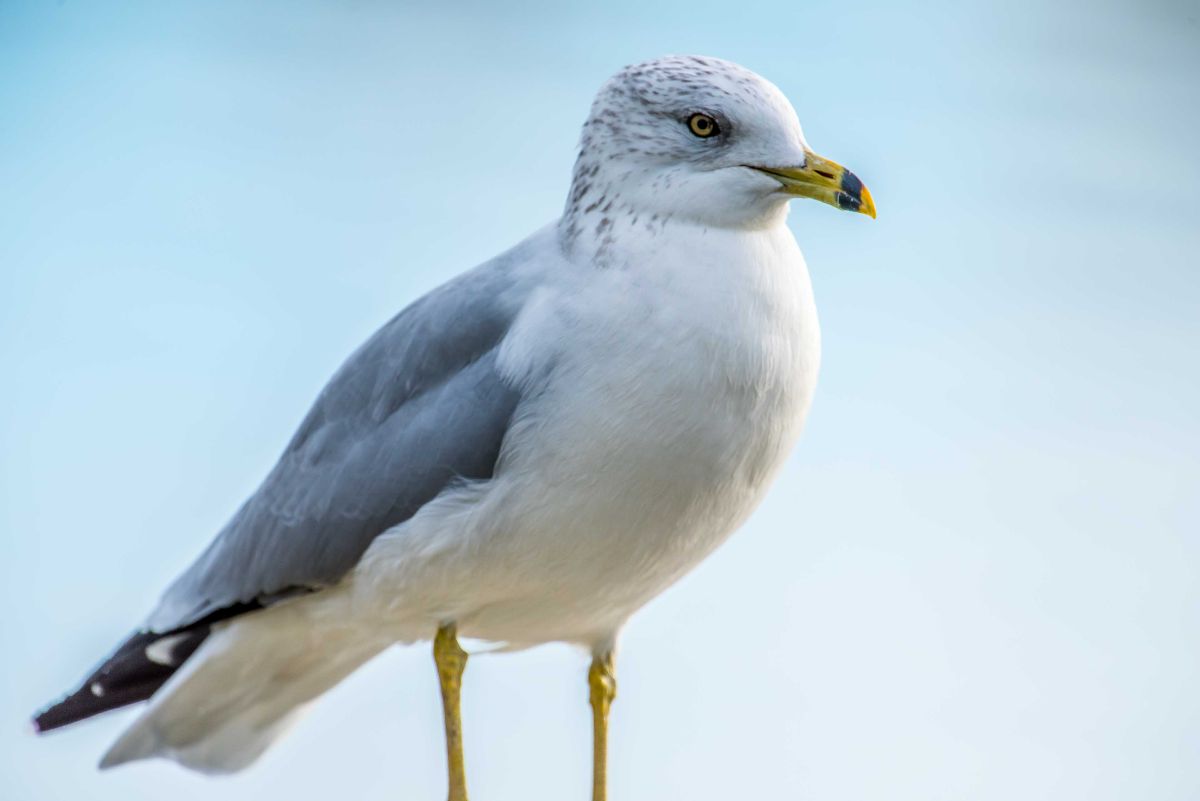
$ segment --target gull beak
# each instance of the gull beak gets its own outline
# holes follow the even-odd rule
[[[781,191],[789,195],[813,198],[842,209],[868,215],[872,218],[876,217],[875,205],[869,191],[855,175],[845,168],[810,151],[806,151],[804,164],[794,167],[751,167],[779,181],[781,185]]]

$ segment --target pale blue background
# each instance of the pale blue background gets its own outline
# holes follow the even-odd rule
[[[879,221],[796,202],[791,223],[809,258],[823,320],[825,367],[807,433],[765,506],[727,547],[632,621],[623,645],[611,767],[614,800],[796,798],[907,801],[1183,801],[1200,797],[1200,601],[1197,482],[1200,466],[1198,157],[1200,110],[1200,12],[1194,3],[1146,2],[758,2],[457,3],[455,11],[379,2],[5,2],[0,5],[0,529],[4,556],[0,570],[0,797],[7,799],[443,799],[444,786],[435,678],[426,649],[392,652],[343,684],[250,773],[216,782],[158,763],[98,774],[93,763],[129,716],[124,712],[38,741],[25,731],[27,714],[69,687],[129,630],[263,475],[324,380],[356,343],[418,294],[509,245],[559,213],[579,125],[600,82],[623,64],[670,52],[702,52],[739,61],[774,80],[795,101],[812,146],[862,175],[878,200]],[[581,654],[555,647],[471,662],[465,695],[470,775],[475,799],[586,799],[590,740]]]

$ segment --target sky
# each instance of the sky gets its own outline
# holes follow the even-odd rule
[[[796,201],[789,222],[808,259],[823,325],[823,374],[805,434],[760,511],[702,566],[631,619],[623,639],[611,747],[611,798],[945,801],[1183,801],[1200,797],[1200,378],[1200,217],[1194,200],[1200,177],[1200,7],[1174,2],[817,2],[395,3],[373,2],[9,2],[0,5],[0,543],[0,795],[7,799],[436,799],[445,795],[437,683],[427,647],[393,649],[338,686],[252,770],[215,780],[157,761],[99,774],[94,763],[133,713],[119,712],[41,739],[28,732],[28,714],[67,690],[146,616],[162,591],[264,476],[324,381],[357,343],[420,294],[513,244],[560,213],[581,123],[597,87],[622,65],[667,53],[702,53],[738,61],[772,80],[793,100],[813,149],[852,168],[873,191],[879,220]],[[463,691],[469,779],[475,799],[583,799],[589,790],[590,734],[584,655],[561,645],[471,660]]]

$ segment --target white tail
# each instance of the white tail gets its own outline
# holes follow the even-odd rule
[[[329,615],[322,598],[309,596],[215,625],[210,636],[169,681],[152,697],[146,709],[113,744],[100,763],[101,769],[152,757],[169,758],[189,768],[206,773],[231,773],[251,765],[298,717],[305,706],[385,648],[387,643],[358,628],[346,625],[340,615]]]

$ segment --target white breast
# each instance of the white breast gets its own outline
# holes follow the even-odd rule
[[[819,334],[806,267],[789,231],[781,225],[766,231],[681,230],[673,237],[670,227],[646,243],[638,262],[602,270],[576,267],[550,277],[519,318],[501,353],[501,367],[528,388],[494,478],[417,515],[403,535],[412,565],[411,543],[425,541],[425,565],[407,572],[418,579],[427,604],[444,618],[455,617],[465,635],[524,644],[554,640],[593,642],[612,636],[629,615],[688,571],[725,539],[754,508],[797,437],[815,384],[819,355]],[[438,590],[447,586],[473,588],[450,598]],[[442,526],[455,528],[453,538],[436,533]]]

